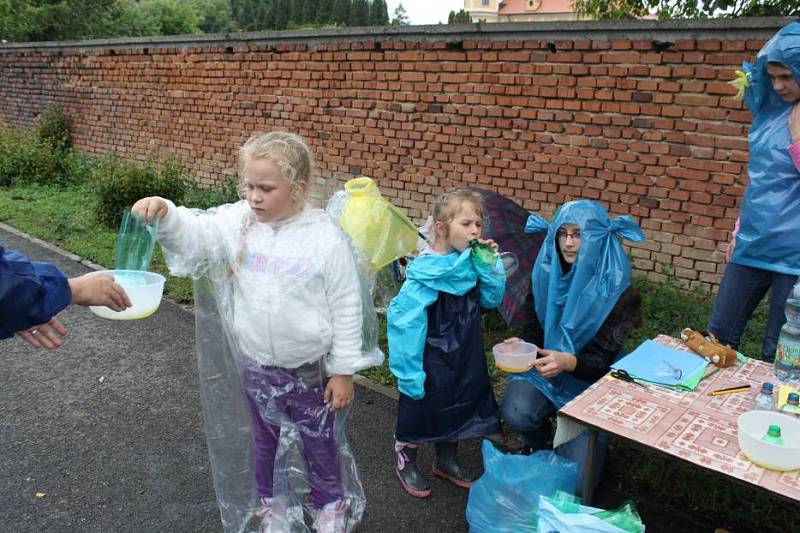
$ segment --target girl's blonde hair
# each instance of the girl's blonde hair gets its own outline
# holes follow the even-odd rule
[[[269,159],[279,168],[281,175],[292,184],[302,182],[306,184],[305,190],[299,201],[304,204],[314,167],[312,154],[309,148],[301,137],[293,133],[275,131],[267,133],[259,132],[252,135],[239,150],[239,164],[240,178],[238,186],[240,199],[245,197],[244,168],[249,161],[256,159]],[[240,231],[240,249],[236,256],[236,265],[242,265],[246,252],[246,243],[245,236],[255,220],[252,214],[248,217],[244,217]],[[232,269],[229,274],[234,274]]]
[[[291,183],[301,182],[310,183],[314,165],[312,153],[301,137],[295,134],[277,131],[266,133],[257,133],[251,136],[239,150],[239,159],[240,175],[243,179],[244,168],[248,161],[255,159],[270,159],[280,170],[282,175]]]
[[[484,218],[484,208],[483,201],[480,195],[475,192],[468,189],[458,189],[453,191],[445,193],[439,196],[434,203],[433,208],[432,219],[434,223],[441,222],[445,225],[445,233],[444,238],[449,237],[449,225],[459,212],[464,204],[468,203],[472,205],[476,213],[480,218]]]

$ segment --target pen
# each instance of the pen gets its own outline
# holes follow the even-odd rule
[[[733,387],[718,390],[710,392],[708,396],[714,396],[727,394],[741,392],[746,391],[750,388],[750,384],[743,384],[745,385],[740,385]]]

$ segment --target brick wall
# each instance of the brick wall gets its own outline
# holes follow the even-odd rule
[[[113,153],[132,160],[174,154],[186,161],[199,182],[209,185],[236,174],[236,149],[253,131],[277,129],[296,131],[307,139],[316,153],[321,182],[366,175],[376,178],[384,194],[418,221],[425,219],[432,195],[455,186],[478,185],[513,197],[526,208],[549,217],[562,201],[579,198],[599,199],[613,215],[630,214],[641,223],[648,241],[630,248],[636,269],[655,279],[663,278],[660,265],[668,265],[689,285],[715,286],[722,271],[724,250],[746,182],[747,134],[751,118],[727,83],[743,60],[752,56],[787,19],[659,22],[652,21],[508,24],[252,34],[0,46],[0,119],[28,129],[48,105],[58,102],[70,117],[75,146],[87,153]]]

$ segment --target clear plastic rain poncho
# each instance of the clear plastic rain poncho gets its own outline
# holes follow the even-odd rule
[[[749,184],[746,190],[740,213],[740,226],[732,259],[734,263],[791,275],[800,275],[800,174],[787,149],[792,142],[788,121],[794,104],[786,102],[773,89],[767,70],[768,62],[778,62],[790,69],[796,82],[800,83],[800,23],[795,22],[786,26],[770,39],[758,54],[754,64],[744,63],[744,70],[750,81],[743,98],[754,118],[749,135],[750,162],[748,169]]]
[[[161,224],[159,238],[172,274],[194,278],[197,351],[201,394],[213,479],[225,532],[257,531],[268,523],[261,531],[300,532],[335,524],[331,531],[352,531],[364,514],[365,498],[352,453],[345,439],[346,409],[332,415],[322,398],[328,375],[350,374],[382,362],[383,356],[376,343],[374,312],[363,288],[348,241],[326,212],[308,208],[288,220],[275,223],[256,222],[246,201],[202,211],[171,207]],[[363,324],[371,333],[363,336]]]
[[[630,264],[622,244],[622,239],[638,242],[644,240],[643,232],[629,216],[621,216],[612,221],[603,207],[590,199],[564,203],[556,212],[552,225],[539,215],[531,215],[526,228],[527,232],[548,231],[532,271],[532,289],[537,317],[544,331],[544,348],[575,354],[593,338],[614,307],[621,294],[630,284]],[[553,379],[542,378],[536,370],[511,375],[508,379],[523,379],[532,383],[560,409],[589,385],[564,371]],[[563,224],[575,224],[580,228],[581,242],[575,262],[567,273],[563,273],[558,251],[557,232]]]

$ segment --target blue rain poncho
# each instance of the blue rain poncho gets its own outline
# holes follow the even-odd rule
[[[532,273],[532,289],[537,317],[544,331],[544,349],[576,354],[594,337],[616,304],[620,296],[630,285],[630,264],[622,244],[622,239],[638,242],[644,240],[641,229],[629,216],[622,216],[612,221],[601,205],[591,200],[579,200],[566,203],[559,208],[551,225],[538,215],[531,216],[526,227],[527,232],[548,231]],[[536,369],[523,373],[511,375],[509,379],[523,379],[532,383],[560,408],[590,385],[566,371],[551,379],[542,378]],[[575,224],[580,228],[581,243],[575,262],[567,273],[563,274],[557,246],[557,231],[563,224]]]
[[[740,213],[740,228],[731,262],[789,275],[800,275],[800,175],[787,149],[792,140],[788,124],[793,105],[784,101],[773,89],[767,70],[768,62],[778,62],[790,69],[796,81],[800,82],[800,23],[795,22],[784,27],[760,50],[754,64],[744,63],[744,69],[750,78],[750,84],[745,93],[745,103],[754,117],[749,136],[750,163],[748,168],[749,184],[745,193]]]
[[[467,248],[463,252],[444,255],[430,254],[423,255],[413,261],[406,272],[406,281],[398,294],[391,302],[387,312],[390,369],[397,379],[400,392],[414,399],[421,399],[424,395],[425,373],[423,369],[423,352],[428,332],[426,309],[436,301],[440,292],[461,296],[476,286],[480,278],[480,306],[486,308],[494,308],[501,302],[505,287],[505,277],[496,274],[503,271],[499,260],[494,270],[482,268],[474,264],[471,255],[471,249]]]
[[[32,262],[16,251],[6,251],[0,245],[0,339],[10,338],[17,332],[47,322],[70,303],[72,295],[67,279],[57,267],[46,263]]]

